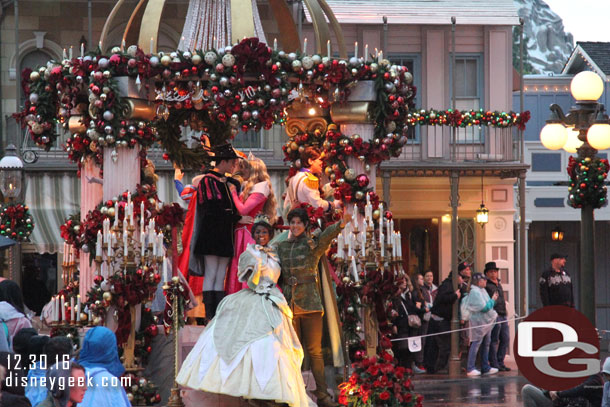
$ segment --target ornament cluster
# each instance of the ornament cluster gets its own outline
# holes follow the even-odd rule
[[[373,114],[379,136],[394,134],[400,136],[415,94],[412,75],[404,67],[391,64],[388,60],[380,58],[370,61],[359,58],[339,60],[321,56],[289,53],[272,49],[255,38],[247,38],[232,47],[151,55],[146,55],[134,45],[124,50],[117,47],[108,55],[93,53],[80,58],[64,59],[61,63],[51,62],[35,71],[25,70],[23,85],[27,96],[25,109],[16,115],[30,130],[33,140],[40,146],[48,150],[56,140],[56,124],[68,129],[71,116],[79,116],[80,128],[68,140],[65,147],[73,161],[78,162],[89,156],[101,163],[101,147],[132,147],[139,145],[146,147],[157,141],[163,141],[168,136],[158,134],[158,123],[169,119],[176,111],[205,112],[200,118],[210,127],[221,126],[225,139],[232,138],[240,131],[268,129],[275,124],[285,124],[286,108],[296,96],[327,109],[331,103],[345,101],[349,96],[351,85],[358,81],[373,80],[378,94],[378,106]],[[127,95],[118,83],[122,76],[134,81],[139,92],[156,103],[155,120],[130,120]]]
[[[0,214],[0,235],[4,236],[19,242],[29,241],[29,237],[34,229],[34,222],[27,205],[19,204],[7,204],[2,207]]]
[[[570,184],[568,188],[569,193],[568,204],[574,208],[581,208],[585,205],[592,206],[595,210],[607,205],[607,189],[605,183],[610,167],[608,160],[597,157],[593,159],[589,157],[583,158],[570,156],[567,171],[570,178]]]

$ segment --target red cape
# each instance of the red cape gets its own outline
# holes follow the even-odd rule
[[[188,269],[190,254],[191,239],[193,231],[197,201],[197,192],[194,192],[190,200],[185,219],[182,236],[182,244],[183,250],[178,259],[178,268],[187,280],[190,287],[194,295],[198,295],[202,293],[203,283],[203,277],[198,277],[190,275]]]

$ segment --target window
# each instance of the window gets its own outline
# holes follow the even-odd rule
[[[455,63],[455,89],[456,109],[460,111],[476,110],[482,107],[481,93],[481,86],[482,76],[480,60],[478,56],[456,56]],[[463,143],[481,143],[483,131],[477,127],[473,127],[464,132],[458,132],[458,142]]]
[[[242,150],[263,149],[262,131],[249,130],[246,132],[240,131],[235,137],[232,142],[233,146],[238,149]]]
[[[531,168],[532,172],[562,172],[561,159],[561,153],[532,153],[532,164]]]

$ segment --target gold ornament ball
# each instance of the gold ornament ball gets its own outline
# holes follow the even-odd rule
[[[299,147],[297,143],[296,142],[292,142],[290,145],[290,148],[294,151],[296,151],[298,148]]]
[[[342,282],[345,284],[347,284],[351,281],[349,277],[347,276],[346,276],[342,278]]]
[[[149,202],[150,205],[155,206],[156,206],[156,200],[153,198],[149,198],[148,202]]]
[[[303,153],[305,151],[305,147],[304,146],[300,146],[298,149],[299,153]]]
[[[104,300],[107,301],[111,301],[112,297],[112,294],[109,292],[104,292],[103,297]]]
[[[161,64],[164,66],[169,66],[172,61],[172,58],[168,55],[164,55],[161,59]]]
[[[174,284],[178,284],[180,282],[180,278],[178,276],[174,276],[173,278],[172,276],[172,281]]]
[[[353,181],[356,177],[356,171],[350,168],[345,171],[344,176],[348,181]]]
[[[199,65],[202,61],[202,59],[200,55],[198,54],[194,54],[191,59],[194,65]]]
[[[345,183],[345,179],[343,178],[338,178],[336,182],[338,186],[340,186],[344,184]]]
[[[88,315],[85,313],[80,313],[80,320],[83,321],[87,321],[88,319]]]
[[[30,80],[32,81],[36,81],[40,79],[40,74],[38,72],[34,71],[33,70],[30,74]]]
[[[329,176],[332,174],[332,168],[330,167],[325,167],[325,169],[324,170],[326,175]]]
[[[108,216],[110,217],[114,217],[115,215],[115,209],[113,208],[108,208],[107,211]]]
[[[376,220],[380,218],[381,213],[379,209],[377,209],[373,211],[373,218]]]
[[[355,196],[356,200],[360,200],[364,199],[364,192],[362,191],[356,191]]]

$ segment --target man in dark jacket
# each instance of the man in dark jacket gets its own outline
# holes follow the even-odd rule
[[[239,157],[230,144],[224,144],[213,148],[216,167],[212,170],[206,169],[203,177],[198,185],[195,224],[191,240],[191,257],[189,267],[190,271],[199,270],[204,270],[203,299],[205,306],[206,318],[210,321],[214,316],[218,305],[224,296],[224,286],[226,270],[230,260],[234,253],[234,227],[241,217],[235,205],[231,191],[231,185],[239,185],[235,179],[226,175],[233,172]]]
[[[492,328],[489,356],[490,366],[499,369],[499,371],[508,371],[512,370],[504,365],[504,360],[509,344],[510,338],[509,327],[507,322],[507,311],[503,288],[498,277],[499,270],[495,262],[487,262],[484,271],[487,278],[486,290],[491,298],[494,293],[499,293],[495,302],[494,309],[497,314],[496,325]]]
[[[543,272],[539,282],[540,294],[543,306],[556,305],[562,305],[574,308],[573,288],[570,276],[564,269],[567,256],[555,253],[550,258],[551,264],[551,268]]]
[[[460,288],[454,291],[452,281],[453,277],[451,271],[449,276],[442,282],[438,289],[434,304],[431,310],[432,313],[430,323],[429,334],[448,332],[451,326],[452,312],[453,304],[458,301],[462,294]],[[427,341],[425,353],[425,364],[426,370],[430,373],[438,372],[446,367],[450,355],[451,341],[450,333],[432,336],[435,339]],[[458,276],[458,286],[461,287],[464,281],[459,273]]]
[[[580,385],[570,389],[562,391],[546,391],[532,385],[526,384],[521,391],[524,407],[552,407],[555,405],[564,405],[560,401],[570,401],[575,405],[584,405],[588,402],[590,406],[602,406],[603,387],[604,385],[601,372],[590,376]]]

